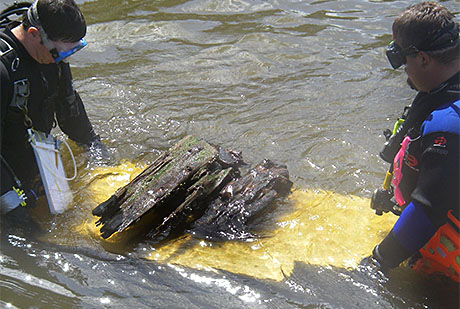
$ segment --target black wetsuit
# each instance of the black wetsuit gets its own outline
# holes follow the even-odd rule
[[[405,153],[402,166],[403,172],[403,177],[399,186],[407,206],[402,213],[392,230],[387,236],[374,250],[373,255],[383,269],[393,268],[419,250],[447,220],[447,213],[450,209],[455,217],[459,219],[460,203],[459,183],[460,137],[460,96],[459,73],[457,73],[433,93],[419,93],[411,106],[414,116],[419,111],[417,118],[406,129],[407,135],[411,136],[411,141]]]
[[[40,65],[29,55],[23,45],[18,41],[9,28],[3,28],[0,33],[0,49],[4,51],[7,47],[4,41],[13,47],[19,61],[19,68],[13,75],[10,67],[0,62],[1,128],[0,134],[1,154],[25,187],[30,186],[38,171],[33,151],[28,142],[27,128],[24,122],[25,118],[24,111],[15,106],[11,106],[14,89],[13,83],[19,78],[26,78],[29,82],[30,94],[27,101],[27,115],[31,118],[33,129],[49,133],[57,121],[61,130],[73,140],[81,144],[89,145],[94,141],[100,139],[93,130],[80,97],[71,85],[70,67],[67,63]],[[2,163],[1,194],[11,189],[11,177]],[[67,81],[62,77],[67,73]]]

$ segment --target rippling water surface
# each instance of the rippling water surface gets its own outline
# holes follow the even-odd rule
[[[347,259],[360,258],[359,244],[368,240],[371,249],[391,226],[391,221],[374,221],[368,202],[371,192],[382,183],[387,165],[377,156],[384,140],[381,134],[416,94],[405,85],[405,73],[389,69],[383,50],[391,38],[391,25],[395,15],[414,1],[395,1],[197,0],[193,1],[113,0],[80,1],[79,4],[88,22],[87,47],[72,58],[74,80],[95,128],[115,157],[114,167],[99,167],[88,163],[85,154],[73,145],[79,169],[79,180],[73,186],[76,198],[70,211],[53,218],[40,209],[2,219],[0,265],[1,305],[11,307],[60,308],[81,307],[254,308],[458,308],[458,285],[418,275],[403,267],[393,272],[389,279],[375,276],[362,267],[347,267],[334,263],[347,253]],[[291,199],[280,204],[277,211],[263,219],[267,240],[249,244],[216,244],[197,241],[188,247],[180,242],[178,251],[163,253],[176,243],[161,249],[141,244],[133,250],[116,254],[91,231],[91,210],[144,167],[188,133],[242,153],[245,161],[254,165],[266,157],[287,165],[301,204]],[[444,5],[457,14],[460,10],[457,1],[444,1]],[[309,251],[298,250],[311,235],[321,235],[310,241]],[[271,260],[271,269],[256,269],[261,260]],[[213,256],[213,261],[202,259],[200,267],[192,263],[201,256]],[[277,232],[298,225],[296,234]],[[264,254],[252,259],[252,254],[265,245]],[[317,252],[327,252],[327,261],[313,255]],[[181,260],[180,255],[188,250],[194,253]],[[356,243],[342,252],[341,244],[352,243]],[[96,186],[101,178],[112,185]],[[373,228],[356,226],[368,221]],[[317,251],[311,242],[324,247]],[[309,192],[316,192],[314,197],[305,197]],[[270,234],[276,243],[269,243]]]

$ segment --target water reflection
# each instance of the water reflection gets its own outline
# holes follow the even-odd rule
[[[387,167],[377,156],[383,141],[382,130],[388,127],[414,94],[406,87],[404,74],[389,69],[381,51],[390,39],[391,23],[396,14],[412,1],[215,1],[79,0],[88,24],[87,48],[72,59],[74,79],[95,127],[120,163],[105,169],[89,165],[84,153],[74,144],[80,174],[74,187],[76,198],[70,211],[56,218],[49,216],[41,205],[27,214],[2,221],[0,272],[1,304],[22,307],[218,307],[289,308],[308,307],[359,308],[458,307],[458,287],[440,280],[428,280],[404,268],[396,271],[389,282],[373,277],[366,268],[356,266],[361,258],[383,234],[374,230],[391,226],[371,214],[367,204],[371,191],[380,185]],[[92,208],[186,134],[191,134],[235,150],[243,150],[243,158],[251,164],[266,157],[287,164],[300,201],[309,196],[313,202],[282,205],[286,210],[274,214],[255,226],[264,237],[251,244],[212,244],[198,240],[179,240],[161,248],[152,248],[145,244],[127,253],[113,254],[115,248],[101,242],[93,228]],[[445,0],[444,5],[456,12],[457,2]],[[360,232],[349,236],[354,224],[361,228]],[[151,260],[143,259],[151,253]]]

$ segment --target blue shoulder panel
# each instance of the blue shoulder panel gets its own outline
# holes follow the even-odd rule
[[[421,127],[421,135],[424,136],[433,132],[447,132],[456,134],[460,134],[460,100],[455,101],[455,102],[442,106],[431,113],[428,117],[423,123]]]

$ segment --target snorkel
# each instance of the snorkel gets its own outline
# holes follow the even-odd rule
[[[30,7],[27,12],[27,16],[29,20],[31,25],[35,27],[39,30],[42,40],[43,44],[47,47],[51,54],[55,62],[58,63],[72,55],[87,45],[87,43],[83,37],[78,42],[74,43],[56,42],[50,40],[43,27],[39,19],[38,11],[37,6],[38,0],[36,0]]]

